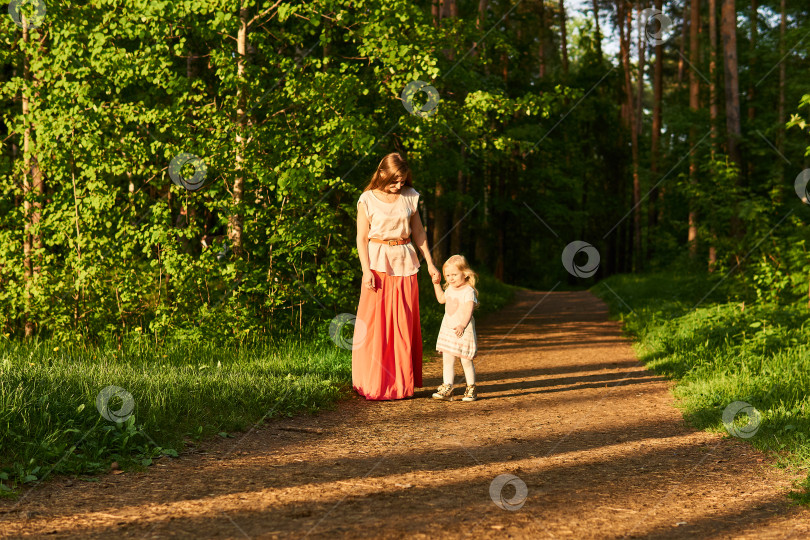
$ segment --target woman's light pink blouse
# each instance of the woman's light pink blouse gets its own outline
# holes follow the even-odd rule
[[[409,186],[403,186],[400,196],[393,202],[387,203],[379,199],[369,190],[362,193],[358,201],[358,212],[365,211],[370,223],[369,238],[377,238],[383,240],[392,240],[410,237],[411,233],[410,221],[411,217],[417,210],[419,194],[416,190]],[[416,250],[413,243],[392,246],[369,241],[368,248],[370,269],[396,276],[409,276],[415,274],[420,266]]]

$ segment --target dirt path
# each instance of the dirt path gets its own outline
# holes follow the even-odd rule
[[[207,443],[200,453],[160,461],[145,474],[104,475],[97,484],[57,478],[33,491],[18,508],[8,501],[0,503],[0,537],[97,538],[112,536],[128,538],[426,537],[621,538],[810,538],[810,511],[790,505],[784,495],[793,477],[775,468],[745,442],[686,428],[669,392],[670,383],[644,370],[616,322],[607,321],[607,307],[588,292],[524,293],[505,311],[478,322],[479,356],[476,363],[482,400],[473,403],[436,401],[427,398],[441,381],[439,362],[426,364],[425,387],[414,399],[392,402],[369,402],[357,397],[320,416],[275,420],[241,438]],[[512,511],[497,507],[489,495],[492,481],[501,474],[513,474],[527,486],[524,506]],[[279,429],[290,426],[318,429],[320,434]],[[512,500],[516,488],[506,485],[501,495]]]

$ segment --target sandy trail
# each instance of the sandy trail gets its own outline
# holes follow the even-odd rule
[[[608,321],[606,304],[587,292],[520,292],[511,307],[477,322],[479,353],[476,363],[481,400],[474,402],[439,402],[428,398],[440,381],[440,361],[425,366],[425,388],[413,399],[391,402],[369,402],[357,397],[316,416],[274,420],[236,439],[210,441],[177,459],[162,458],[147,472],[102,475],[98,483],[56,478],[36,488],[16,507],[13,501],[0,501],[0,537],[97,538],[279,538],[283,537],[444,538],[485,537],[542,538],[810,538],[810,510],[791,505],[785,495],[795,476],[771,466],[767,458],[740,440],[687,428],[673,402],[669,382],[643,369],[616,321]],[[513,474],[526,485],[527,496],[522,507],[512,511],[499,508],[490,497],[490,484],[501,474]],[[321,433],[280,430],[289,426],[310,428]],[[515,488],[507,485],[501,493],[508,501],[515,493]]]

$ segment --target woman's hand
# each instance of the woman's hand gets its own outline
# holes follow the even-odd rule
[[[430,264],[428,267],[428,270],[431,276],[432,280],[433,283],[436,284],[440,283],[441,279],[441,274],[438,269],[434,265]]]
[[[362,286],[366,287],[373,290],[375,289],[375,280],[374,276],[371,271],[364,271],[362,278]]]

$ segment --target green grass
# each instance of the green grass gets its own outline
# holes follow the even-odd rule
[[[726,431],[721,419],[723,411],[733,401],[744,401],[754,406],[761,415],[760,427],[748,441],[777,458],[777,465],[807,471],[810,463],[810,314],[805,301],[788,304],[771,302],[751,303],[728,299],[734,285],[726,282],[696,308],[694,307],[718,281],[717,277],[709,278],[662,273],[637,276],[629,275],[614,276],[594,286],[592,290],[609,304],[613,315],[622,319],[626,331],[637,339],[636,349],[640,359],[654,372],[676,380],[675,395],[687,421],[696,427],[713,431]],[[810,478],[791,495],[802,502],[810,502]],[[747,418],[741,413],[734,424]]]
[[[108,470],[111,462],[116,461],[126,470],[146,467],[160,455],[176,456],[188,442],[217,436],[230,437],[266,417],[304,413],[333,407],[336,401],[351,394],[351,351],[337,347],[328,334],[329,320],[318,323],[305,339],[286,338],[273,341],[246,341],[227,347],[189,340],[157,344],[147,336],[132,335],[123,341],[120,349],[116,346],[84,348],[52,342],[16,343],[0,337],[0,495],[12,495],[21,484],[39,481],[53,473],[88,475]],[[428,274],[419,273],[421,320],[426,361],[434,348],[444,307],[436,302]],[[133,413],[126,421],[116,423],[102,417],[95,402],[100,392],[109,385],[122,388],[132,395]],[[476,315],[492,312],[509,302],[515,289],[484,275],[478,287],[482,304]],[[116,396],[108,404],[108,409],[118,411],[125,402]],[[351,338],[352,325],[344,325],[344,337]]]

